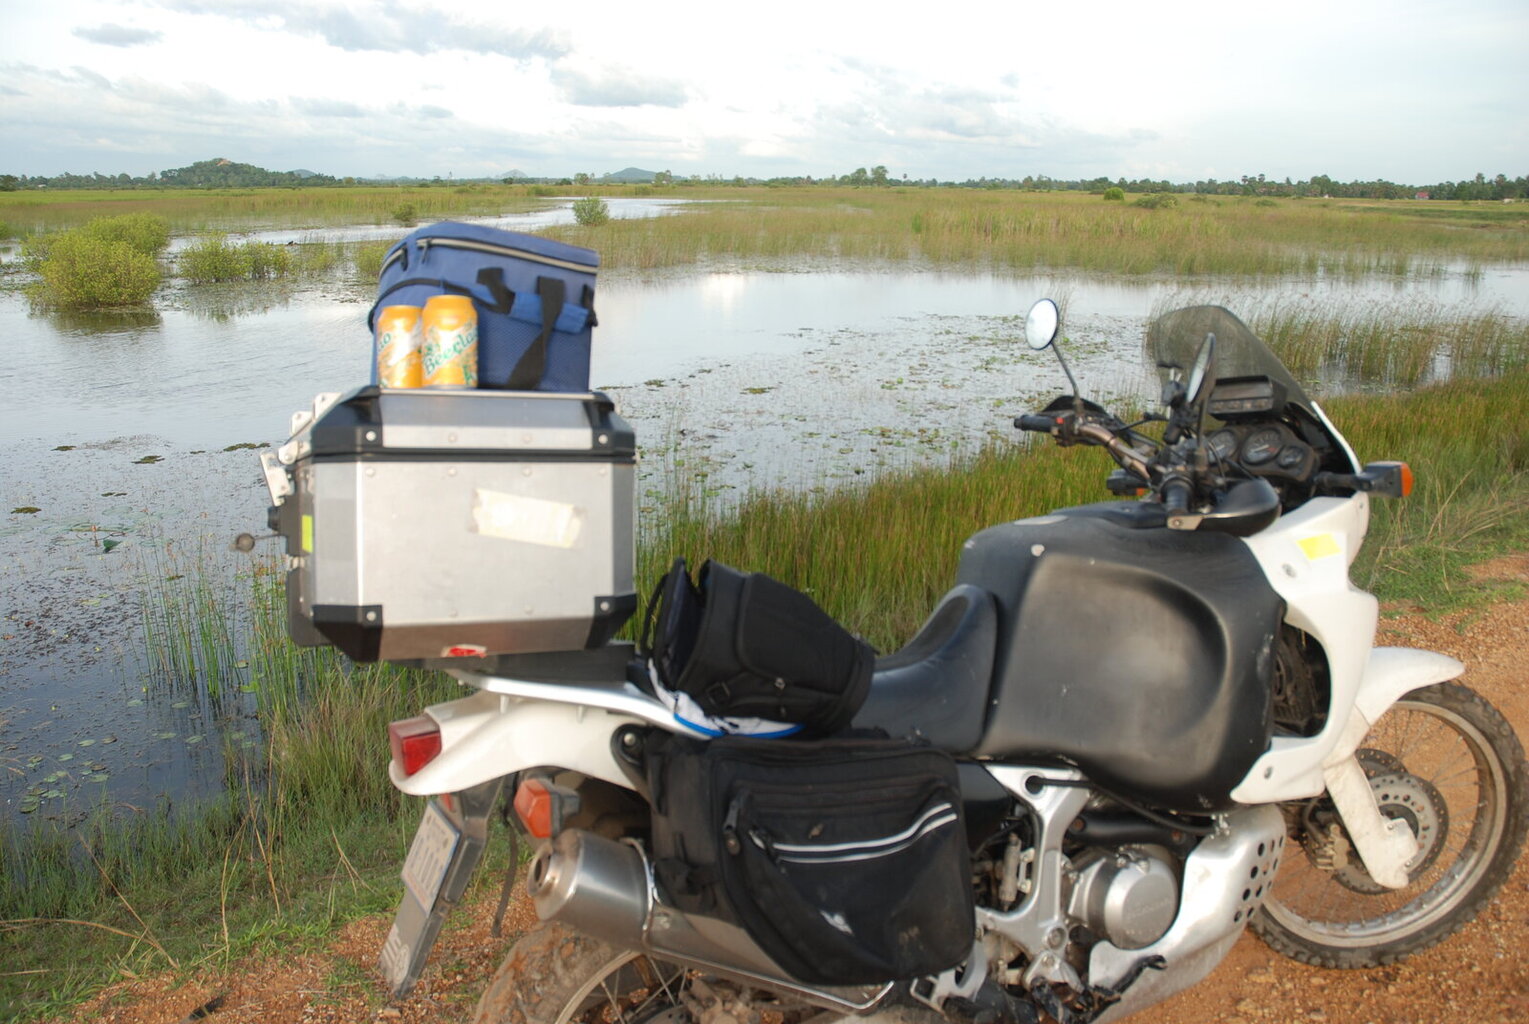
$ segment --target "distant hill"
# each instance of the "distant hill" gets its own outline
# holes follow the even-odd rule
[[[601,181],[616,183],[652,183],[656,177],[656,172],[641,169],[634,167],[628,167],[620,171],[602,176]]]
[[[497,176],[498,180],[513,179],[523,179],[528,177],[525,173],[517,169],[511,169]]]
[[[311,184],[335,181],[332,177],[309,171],[297,171],[277,172],[247,164],[233,162],[222,157],[197,162],[185,167],[162,171],[159,176],[160,183],[182,187],[251,187],[289,185],[301,182]]]

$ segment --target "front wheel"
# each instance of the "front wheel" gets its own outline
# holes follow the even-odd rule
[[[1267,900],[1252,922],[1252,930],[1277,952],[1312,965],[1337,968],[1365,968],[1391,963],[1439,943],[1472,919],[1499,888],[1512,869],[1522,847],[1529,818],[1524,805],[1525,767],[1523,750],[1510,725],[1492,705],[1463,685],[1447,681],[1409,693],[1384,714],[1356,753],[1385,816],[1407,822],[1421,847],[1408,866],[1410,881],[1404,889],[1391,890],[1374,883],[1364,868],[1326,797],[1283,806],[1292,840]]]
[[[757,1021],[764,1019],[793,1024],[817,1011],[804,1006],[783,1003],[767,994],[739,988],[633,950],[623,950],[554,922],[541,925],[518,940],[493,977],[478,1006],[473,1024],[691,1024],[703,1020]]]

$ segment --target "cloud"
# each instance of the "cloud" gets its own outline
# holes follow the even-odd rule
[[[628,107],[651,106],[676,108],[684,106],[688,98],[684,84],[677,80],[645,76],[623,66],[613,64],[592,75],[561,65],[552,71],[552,82],[566,102],[577,106],[600,107]]]
[[[301,98],[294,98],[290,101],[294,110],[301,114],[314,117],[357,118],[367,116],[367,110],[360,105],[348,102],[325,99]]]
[[[256,3],[249,0],[164,0],[163,6],[182,13],[228,17],[267,31],[275,27],[295,34],[318,38],[345,51],[409,52],[423,54],[454,50],[507,57],[516,60],[557,59],[571,52],[565,33],[549,29],[504,29],[485,22],[456,21],[437,11],[408,9],[396,2],[383,2],[361,11],[341,6],[283,0]]]
[[[77,27],[72,30],[73,35],[89,42],[116,47],[128,47],[158,42],[163,36],[159,31],[136,28],[109,23],[94,27]]]

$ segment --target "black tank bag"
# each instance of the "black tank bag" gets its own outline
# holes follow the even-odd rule
[[[955,761],[945,752],[899,740],[850,738],[810,742],[723,736],[707,743],[663,735],[651,744],[646,767],[654,805],[652,841],[655,873],[663,899],[680,909],[738,923],[790,976],[809,984],[842,985],[873,984],[937,973],[962,963],[971,953],[974,935],[974,907]]]
[[[694,584],[681,557],[659,583],[649,607],[642,644],[664,686],[689,695],[710,716],[757,718],[802,725],[821,736],[846,728],[866,697],[874,664],[874,650],[840,626],[808,596],[762,573],[744,573],[714,561],[704,563]]]

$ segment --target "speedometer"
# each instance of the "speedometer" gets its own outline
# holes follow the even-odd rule
[[[1233,431],[1223,429],[1212,434],[1208,439],[1209,448],[1213,457],[1219,461],[1226,461],[1232,458],[1237,446],[1237,436]]]
[[[1243,463],[1252,466],[1262,465],[1272,461],[1284,444],[1284,440],[1279,430],[1272,428],[1263,428],[1250,434],[1242,446],[1241,456]]]

